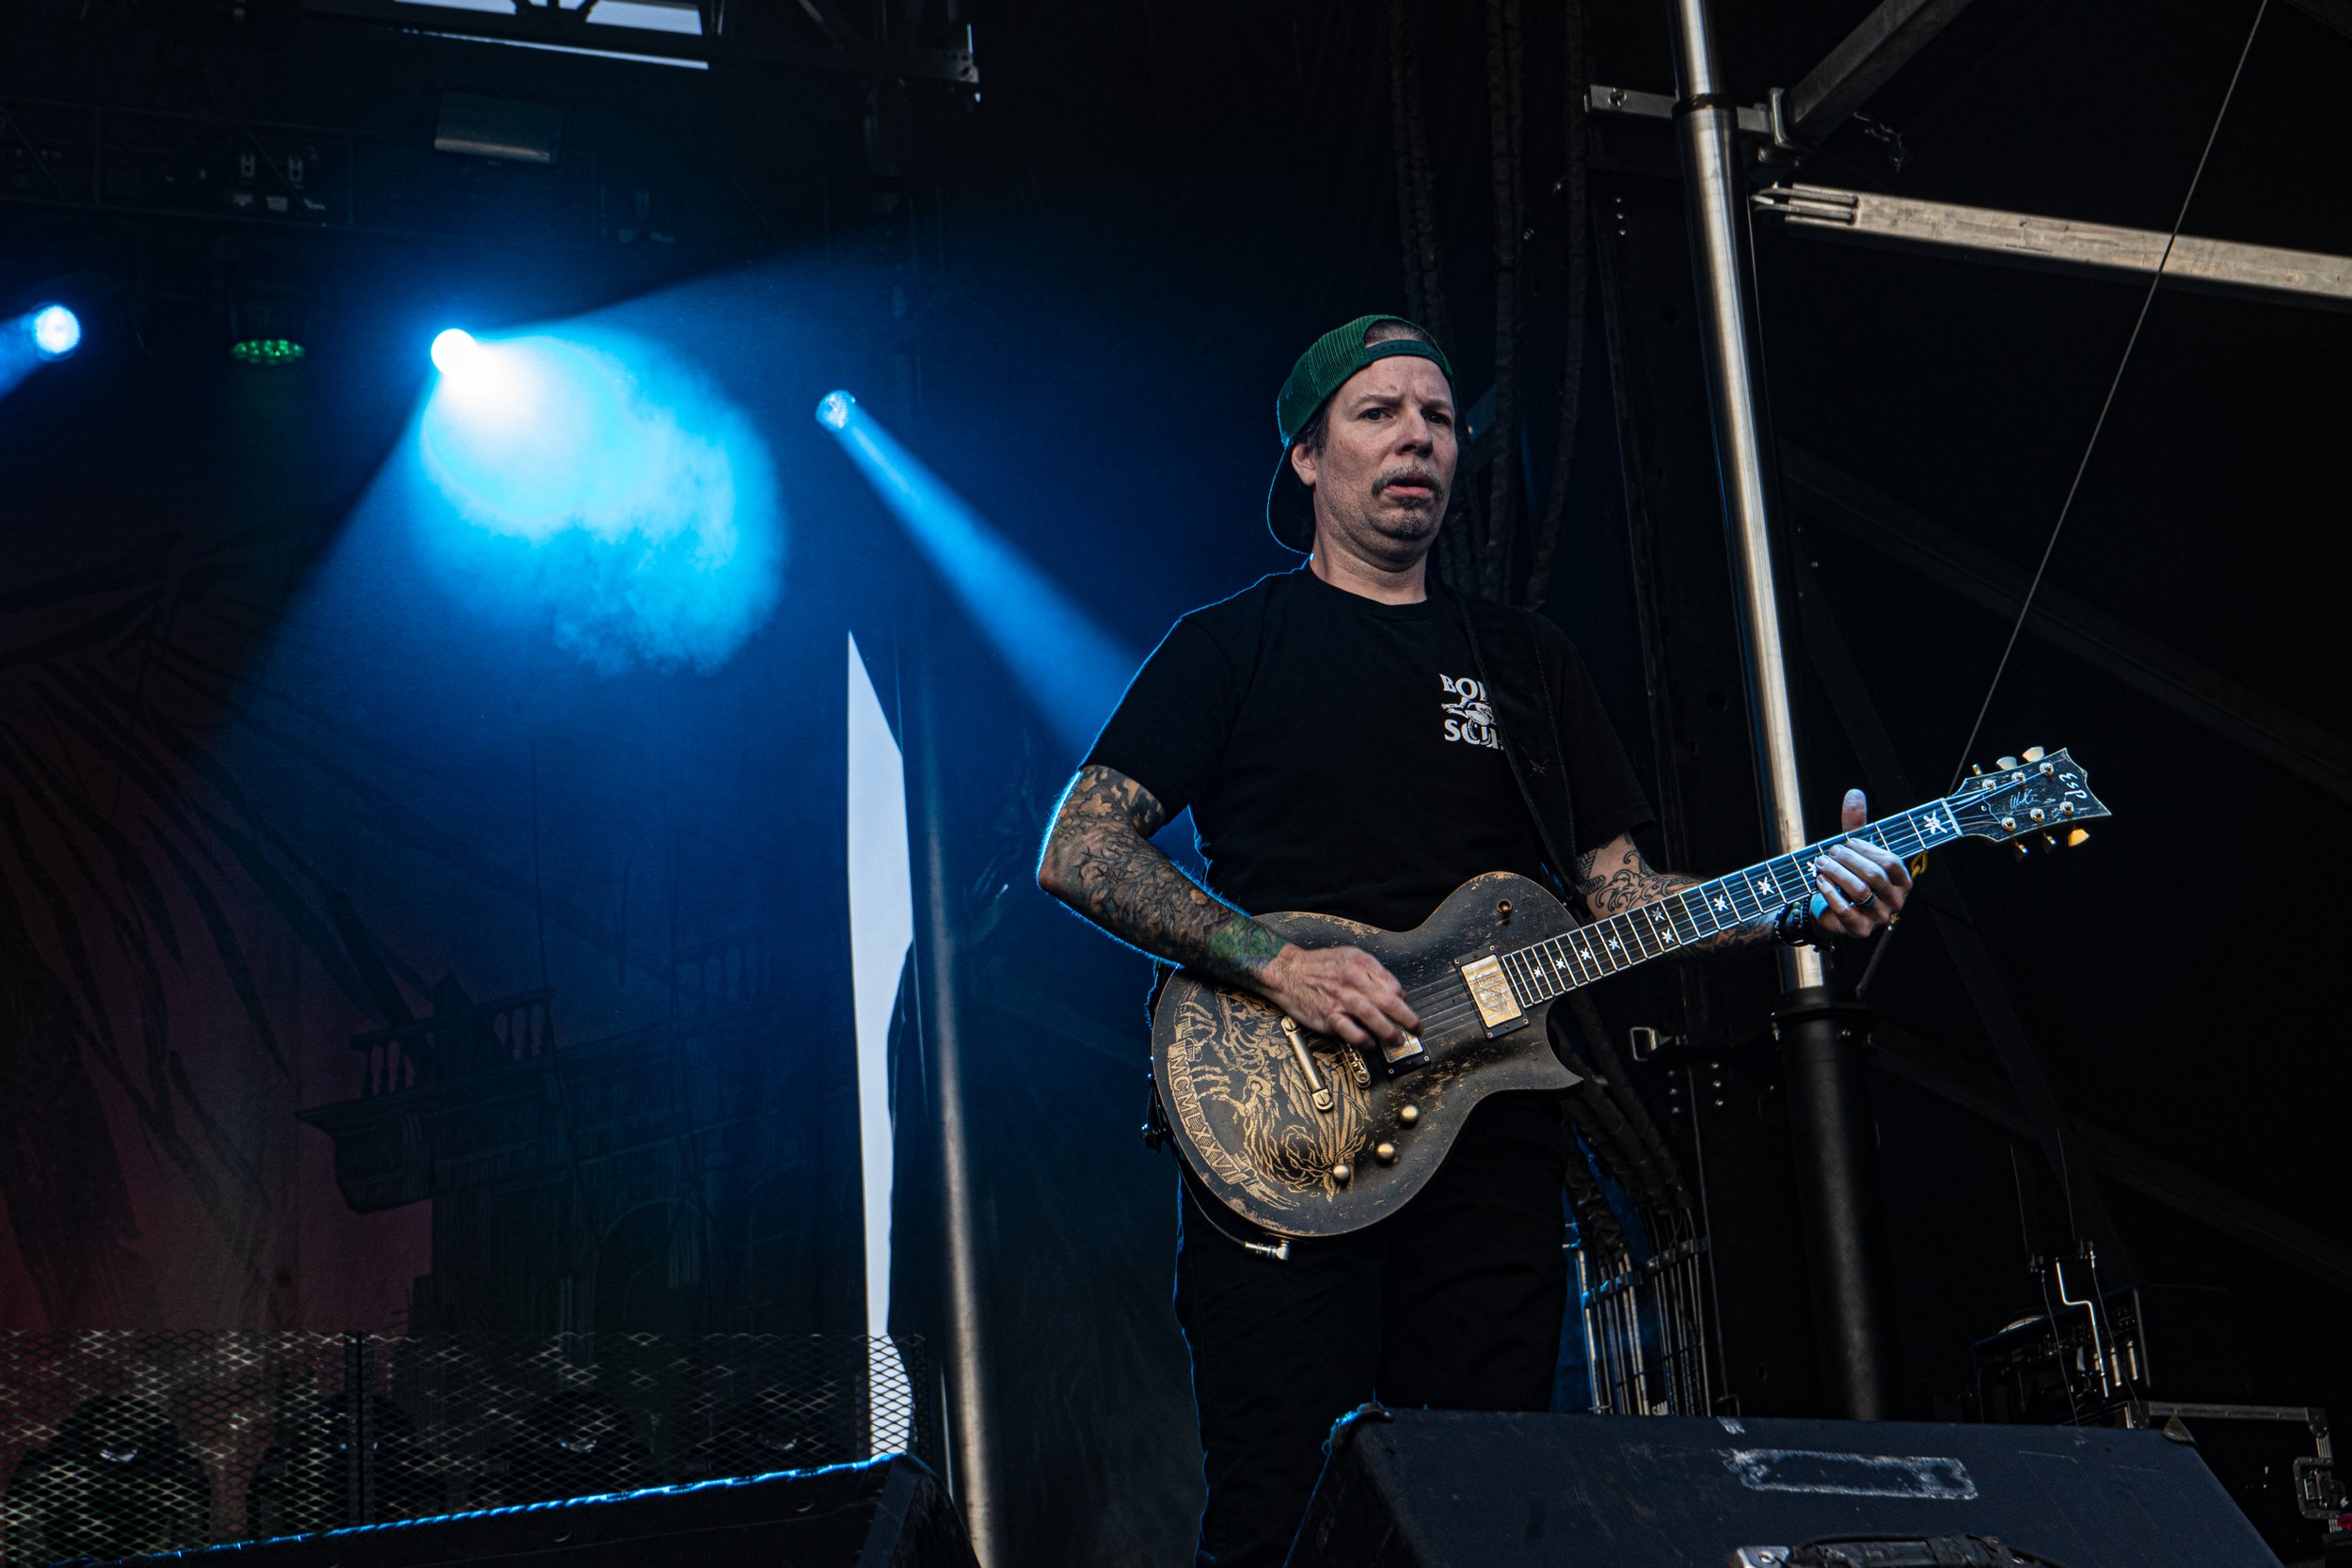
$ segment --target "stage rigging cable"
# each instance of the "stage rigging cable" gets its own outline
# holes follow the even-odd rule
[[[2102,434],[2218,136],[2266,11],[2268,0],[2260,1],[2154,270],[2145,289],[2126,341],[2045,545],[2024,594],[1947,788],[1956,789],[1965,773],[1983,723],[2046,572]],[[1889,945],[1895,927],[1892,923],[1876,944],[1854,990],[1857,998],[1867,992]],[[1914,864],[1914,877],[1923,873],[1923,866]]]

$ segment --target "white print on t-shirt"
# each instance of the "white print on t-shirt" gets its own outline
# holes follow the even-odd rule
[[[1493,712],[1486,698],[1486,689],[1480,682],[1469,677],[1453,677],[1440,675],[1441,689],[1450,700],[1443,705],[1445,739],[1490,749],[1500,749]]]

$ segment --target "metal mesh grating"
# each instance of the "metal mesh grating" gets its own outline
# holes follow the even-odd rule
[[[236,1331],[179,1333],[0,1333],[0,1561],[16,1568],[80,1557],[103,1559],[449,1512],[832,1464],[901,1450],[938,1465],[935,1387],[917,1340],[841,1336],[683,1335],[535,1336],[462,1333],[414,1337]]]

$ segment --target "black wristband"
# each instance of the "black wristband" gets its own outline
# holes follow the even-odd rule
[[[1819,945],[1818,933],[1812,912],[1812,899],[1784,905],[1776,917],[1773,930],[1774,940],[1781,944],[1791,946]]]

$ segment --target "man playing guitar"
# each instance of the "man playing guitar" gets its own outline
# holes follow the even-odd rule
[[[1595,920],[1667,896],[1697,880],[1652,869],[1630,837],[1651,816],[1574,647],[1537,617],[1534,670],[1487,664],[1486,675],[1533,684],[1562,736],[1575,824],[1574,867],[1549,867],[1480,670],[1467,610],[1425,572],[1458,460],[1458,418],[1448,362],[1427,333],[1397,317],[1372,316],[1329,332],[1301,356],[1277,403],[1283,450],[1268,501],[1269,527],[1308,562],[1180,620],[1145,664],[1064,795],[1040,861],[1040,885],[1091,922],[1144,953],[1266,998],[1303,1029],[1373,1051],[1392,1050],[1422,1025],[1392,974],[1359,947],[1289,944],[1244,911],[1308,910],[1396,931],[1413,927],[1467,878],[1508,870],[1571,892]],[[1281,1562],[1319,1471],[1322,1441],[1335,1419],[1359,1403],[1538,1412],[1549,1405],[1566,1298],[1561,1178],[1572,1148],[1555,1094],[1500,1092],[1478,1103],[1429,1184],[1391,1216],[1346,1234],[1296,1241],[1279,1262],[1186,1171],[1174,1306],[1189,1347],[1208,1489],[1198,1561],[1232,1568]],[[1867,936],[1900,909],[1911,882],[1902,861],[1875,844],[1842,842],[1819,860],[1809,922],[1762,916],[1692,945],[1703,952],[1820,932]],[[1189,805],[1209,871],[1205,889],[1178,870],[1149,840]],[[1866,821],[1862,792],[1849,792],[1841,815],[1849,832]]]

